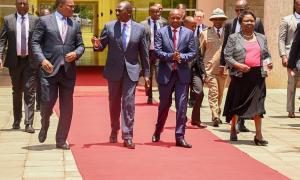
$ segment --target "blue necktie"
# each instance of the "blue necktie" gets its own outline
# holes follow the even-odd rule
[[[126,30],[126,25],[124,22],[122,32],[122,44],[124,51],[126,48],[126,37],[127,39]]]

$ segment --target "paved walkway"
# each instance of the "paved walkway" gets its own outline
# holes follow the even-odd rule
[[[24,125],[21,126],[21,130],[17,131],[11,130],[11,126],[13,121],[11,89],[7,70],[0,70],[0,130],[0,179],[82,179],[76,165],[71,151],[55,150],[55,134],[57,122],[57,116],[52,114],[48,138],[44,144],[38,143],[38,133],[40,126],[39,112],[35,114],[35,123],[34,125],[37,130],[35,134],[29,134],[24,132]],[[300,179],[300,112],[296,113],[297,118],[293,119],[287,118],[287,113],[285,112],[286,96],[286,90],[278,89],[268,89],[267,94],[266,106],[267,114],[263,122],[263,132],[265,139],[269,140],[269,146],[263,147],[254,145],[253,140],[255,130],[253,121],[247,121],[246,126],[252,130],[251,132],[238,134],[239,141],[235,142],[228,141],[230,125],[226,124],[222,124],[218,129],[211,126],[211,117],[206,95],[201,112],[201,120],[209,125],[207,129],[226,142],[231,143],[236,147],[247,154],[270,167],[293,179]],[[158,98],[157,90],[154,94],[156,101]],[[191,107],[188,110],[188,118],[191,114]],[[205,93],[207,96],[207,90],[205,87]],[[296,104],[300,105],[297,99]]]

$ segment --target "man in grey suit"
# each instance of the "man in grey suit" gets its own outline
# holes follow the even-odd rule
[[[152,86],[153,76],[157,77],[157,72],[158,60],[155,56],[154,45],[154,38],[157,31],[158,30],[167,24],[160,19],[159,18],[159,14],[160,12],[158,6],[154,5],[149,8],[149,14],[150,16],[145,20],[140,23],[145,26],[146,30],[147,40],[149,49],[149,53],[150,73],[150,87],[149,87],[147,92],[146,93],[148,97],[147,102],[147,104],[152,104],[153,102]]]
[[[175,92],[176,114],[176,131],[175,129],[176,146],[187,148],[193,147],[185,141],[184,137],[185,133],[187,104],[187,92],[189,84],[191,80],[191,71],[188,65],[188,63],[194,59],[196,55],[196,52],[193,31],[181,26],[181,14],[180,10],[176,9],[170,11],[169,18],[169,26],[162,27],[157,33],[155,41],[155,53],[159,60],[158,74],[157,78],[160,103],[158,109],[158,114],[156,126],[154,133],[152,137],[152,142],[158,142],[166,121],[170,107],[172,103],[172,93]]]
[[[34,57],[33,62],[41,66],[40,72],[41,76],[41,90],[42,94],[41,101],[41,122],[42,126],[39,135],[39,140],[41,143],[46,140],[50,117],[59,93],[60,113],[58,126],[56,134],[56,148],[68,150],[69,146],[66,142],[71,123],[73,111],[73,95],[76,77],[76,66],[75,61],[79,59],[84,52],[84,46],[79,23],[70,18],[73,14],[75,5],[73,0],[56,0],[55,4],[56,10],[53,14],[41,17],[34,31],[32,39],[32,49]]]
[[[279,28],[279,35],[278,42],[279,50],[279,54],[282,60],[282,63],[283,67],[287,67],[288,62],[289,54],[292,44],[294,37],[295,32],[297,28],[297,23],[299,23],[300,21],[300,0],[295,0],[294,7],[295,7],[295,11],[293,14],[283,17]],[[288,73],[288,77],[287,96],[287,107],[288,117],[293,118],[295,118],[295,102],[296,86],[300,76],[300,72],[299,71],[295,71],[294,75],[292,77],[291,73]]]
[[[31,52],[30,45],[30,40],[32,36],[32,33],[38,19],[38,18],[28,14],[29,5],[27,0],[16,0],[16,6],[17,12],[8,16],[4,17],[4,24],[3,29],[0,35],[0,68],[3,67],[3,62],[4,52],[7,45],[7,52],[6,57],[4,62],[4,66],[8,68],[11,79],[12,84],[13,104],[13,112],[14,118],[13,129],[20,129],[20,124],[22,116],[22,97],[24,91],[24,98],[25,120],[24,122],[25,126],[25,132],[34,133],[35,131],[33,127],[34,114],[35,94],[35,75],[37,70],[30,65],[29,59],[31,58],[30,54]]]
[[[95,37],[92,38],[92,42],[94,46],[95,51],[103,51],[108,45],[108,52],[106,64],[104,70],[104,77],[108,80],[109,100],[109,104],[111,124],[111,132],[109,140],[112,144],[117,142],[117,135],[120,128],[120,114],[121,112],[122,124],[122,138],[124,141],[124,146],[130,149],[134,149],[135,145],[132,140],[133,136],[133,129],[135,109],[135,91],[139,78],[141,66],[142,65],[143,74],[147,88],[149,85],[149,59],[146,35],[146,30],[144,26],[131,20],[132,12],[132,5],[127,1],[121,1],[116,9],[117,20],[107,23],[104,27],[99,39]],[[140,59],[140,64],[139,63],[139,57]]]
[[[240,15],[244,10],[248,10],[249,8],[247,0],[236,0],[235,6],[236,16],[234,19],[229,19],[231,20],[226,21],[225,28],[224,37],[224,41],[222,47],[220,63],[220,72],[221,76],[222,74],[224,75],[226,71],[225,65],[226,65],[225,61],[224,52],[225,46],[226,46],[229,35],[241,31],[241,27],[239,23],[238,19]],[[262,34],[265,34],[263,24],[260,18],[256,18],[255,27],[254,26],[254,31]],[[245,122],[244,119],[239,118],[238,121],[237,126],[238,124],[238,130],[241,132],[249,132],[250,130],[245,126]],[[230,122],[228,121],[230,120],[226,119],[227,122]]]

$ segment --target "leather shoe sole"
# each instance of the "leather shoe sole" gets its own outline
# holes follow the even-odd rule
[[[187,142],[183,139],[181,140],[176,141],[176,146],[186,148],[192,148],[192,145],[187,143]]]
[[[202,124],[199,122],[191,122],[191,125],[196,126],[199,128],[206,128],[207,126]]]
[[[39,134],[38,138],[40,143],[46,142],[45,141],[47,137],[47,130],[41,129],[39,133]]]
[[[20,125],[18,124],[13,124],[12,127],[12,129],[20,129]]]

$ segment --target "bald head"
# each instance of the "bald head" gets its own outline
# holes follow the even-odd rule
[[[247,0],[237,0],[235,5],[235,9],[237,17],[245,10],[248,10],[249,9]]]
[[[197,24],[194,18],[195,17],[190,16],[186,16],[183,22],[184,26],[189,29],[193,31],[195,31],[196,26]]]

